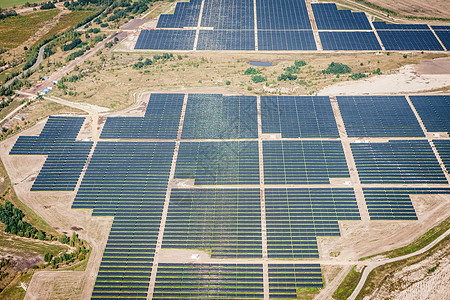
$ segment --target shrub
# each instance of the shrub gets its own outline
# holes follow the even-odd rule
[[[278,81],[282,81],[295,80],[298,78],[297,75],[292,74],[288,73],[286,74],[281,74],[278,78],[277,77]]]
[[[252,80],[254,83],[258,83],[267,81],[267,79],[261,75],[254,75],[252,76]]]
[[[362,73],[355,73],[351,75],[350,76],[348,76],[354,80],[358,80],[362,78],[366,77],[366,74]]]
[[[249,67],[249,68],[245,70],[244,75],[251,75],[260,74],[261,72],[261,70],[258,70],[252,67]]]
[[[332,62],[326,69],[321,72],[324,74],[340,74],[351,73],[351,71],[352,71],[350,67],[346,65],[345,64]]]

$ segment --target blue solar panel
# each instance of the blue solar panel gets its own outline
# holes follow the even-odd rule
[[[352,143],[351,147],[360,179],[362,184],[414,184],[418,183],[439,184],[446,184],[447,180],[427,140],[397,140],[384,143]]]
[[[284,31],[278,30],[258,30],[258,49],[261,50],[277,51],[280,50],[315,50],[317,49],[313,33],[311,30],[288,30]]]
[[[377,22],[373,22],[373,24],[376,30],[429,30],[429,28],[427,24],[388,24],[385,22],[375,21]]]
[[[259,184],[259,166],[258,145],[256,141],[223,141],[219,142],[183,142],[180,146],[175,173],[175,178],[184,179],[195,179],[195,185],[213,185],[236,184]]]
[[[382,49],[374,33],[372,32],[349,32],[344,31],[340,32],[319,32],[320,39],[322,44],[323,50],[382,50]]]
[[[267,232],[267,245],[269,258],[290,259],[315,258],[319,257],[316,238],[319,236],[340,236],[340,231],[338,221],[347,220],[360,220],[360,217],[353,189],[334,188],[312,189],[299,189],[295,188],[281,189],[269,189],[265,188],[265,195]]]
[[[175,10],[173,14],[164,14],[160,15],[158,23],[156,27],[159,28],[172,28],[195,27],[198,25],[198,21],[202,0],[191,0],[188,2],[177,2]]]
[[[432,132],[446,132],[450,133],[450,95],[428,95],[424,96],[409,96],[414,106],[426,128],[427,131]]]
[[[182,136],[183,139],[221,139],[244,138],[257,138],[257,108],[256,97],[252,96],[224,96],[220,94],[189,94],[187,103],[185,119],[184,120]]]
[[[363,188],[364,195],[367,205],[371,221],[372,220],[418,220],[411,200],[410,195],[425,194],[450,194],[450,188]]]
[[[448,51],[450,51],[450,30],[435,30],[435,32],[439,39],[447,50]]]
[[[311,29],[311,25],[306,5],[304,1],[292,0],[285,1],[273,0],[256,0],[257,16],[257,24],[258,30],[275,30],[298,29]]]
[[[441,30],[450,31],[450,27],[449,25],[443,26],[435,25],[430,26],[435,30]]]
[[[254,11],[253,0],[204,0],[204,7],[201,25],[203,27],[214,27],[214,29],[239,29],[241,30],[254,28]]]
[[[153,93],[150,97],[144,117],[108,117],[101,134],[101,138],[109,138],[148,139],[176,139],[178,130],[184,98],[184,94],[157,94]]]
[[[135,49],[141,49],[164,50],[193,50],[196,31],[194,30],[142,30],[136,43]]]
[[[424,134],[413,112],[404,96],[337,96],[339,106],[345,125],[348,136],[353,137],[423,137]]]
[[[311,3],[316,23],[319,30],[373,30],[364,12],[353,12],[349,10],[338,10],[335,3]]]
[[[409,30],[405,30],[401,31],[397,30],[379,30],[377,32],[386,50],[412,50],[435,51],[442,51],[444,50],[439,42],[431,30],[423,30],[419,31]]]
[[[197,50],[255,50],[255,35],[253,30],[201,30],[199,34]]]
[[[447,170],[450,170],[450,140],[433,140],[433,141],[441,159],[446,167]]]
[[[295,138],[300,137],[304,138],[315,137],[330,138],[335,137],[339,137],[339,133],[337,127],[331,105],[329,97],[325,96],[261,96],[261,107],[262,133],[281,133],[283,138]]]

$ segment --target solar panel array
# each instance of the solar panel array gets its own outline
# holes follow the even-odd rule
[[[350,181],[349,170],[329,97],[260,96],[262,133],[275,136],[258,136],[258,102],[256,96],[226,96],[214,94],[152,94],[144,117],[108,118],[79,188],[72,207],[80,209],[93,209],[92,216],[114,216],[113,221],[92,295],[93,299],[115,298],[192,299],[207,298],[264,299],[263,272],[268,263],[269,295],[270,299],[296,299],[299,288],[321,288],[324,284],[319,264],[275,263],[264,262],[267,236],[267,255],[269,259],[319,259],[317,237],[340,235],[339,221],[361,219],[353,187],[339,188],[333,179],[338,178]],[[450,191],[446,177],[405,96],[338,96],[337,100],[349,137],[420,137],[416,139],[398,139],[387,142],[352,142],[351,147],[371,220],[417,220],[417,216],[409,195],[449,195]],[[10,154],[36,154],[49,156],[32,189],[57,190],[61,187],[73,190],[93,143],[75,141],[85,118],[50,118],[39,137],[19,137]],[[448,95],[409,96],[428,131],[448,131]],[[253,259],[252,263],[165,263],[162,256],[154,258],[158,237],[162,237],[161,253],[170,249],[196,249],[206,251],[215,259]],[[447,169],[450,165],[450,139],[432,141]],[[149,286],[151,275],[157,275],[154,289]],[[169,185],[172,166],[176,180]],[[167,216],[163,218],[164,204],[168,204]],[[133,141],[104,141],[110,139],[128,139]],[[137,141],[144,138],[158,141]]]
[[[299,137],[304,138],[315,137],[328,138],[339,137],[337,126],[334,117],[329,97],[321,96],[261,96],[261,107],[262,133],[281,133],[283,138],[294,138]]]
[[[74,141],[78,134],[85,119],[84,117],[54,117],[50,116],[39,136],[20,136],[10,151],[10,155],[46,155],[48,156],[45,162],[33,184],[31,191],[73,191],[84,167],[93,144],[91,141]]]
[[[447,51],[450,51],[450,26],[432,26],[433,29],[436,34],[441,42],[442,42]]]
[[[309,15],[305,0],[284,1],[264,0],[246,0],[242,1],[232,0],[205,0],[202,15],[200,16],[202,0],[192,0],[188,2],[177,3],[174,13],[160,15],[156,30],[148,31],[143,29],[134,49],[176,50],[231,50],[290,51],[312,51],[317,50],[316,42],[313,34],[311,20],[313,16]],[[382,50],[371,24],[364,12],[354,12],[350,10],[338,10],[335,3],[311,3],[312,11],[323,49],[331,51],[378,51]],[[372,22],[387,50],[425,50],[440,51],[444,50],[427,24],[387,24],[383,22]],[[436,33],[442,40],[444,44],[448,45],[450,36],[447,26],[435,26]],[[195,33],[193,29],[199,29],[198,45],[194,48]],[[258,46],[256,49],[255,32],[257,36]],[[198,21],[201,16],[200,28],[198,28]]]
[[[319,236],[340,236],[338,220],[359,220],[360,218],[358,209],[353,189],[334,188],[312,189],[298,189],[294,188],[282,189],[269,189],[265,188],[265,195],[268,257],[273,258],[289,259],[319,258],[316,239]]]
[[[142,30],[135,45],[135,49],[143,49],[166,50],[193,50],[195,38],[196,30]]]
[[[372,32],[357,32],[343,31],[339,32],[335,31],[326,31],[322,32],[319,32],[320,39],[322,44],[323,50],[362,50],[381,50],[381,47],[374,33]]]
[[[433,140],[433,142],[443,162],[446,167],[446,170],[449,171],[450,169],[450,140]]]
[[[321,288],[324,286],[320,265],[318,264],[269,264],[268,268],[269,274],[269,287],[270,299],[297,299],[297,290],[300,288],[310,287]]]
[[[450,133],[450,95],[427,95],[425,96],[409,96],[425,127],[428,132],[445,132]]]
[[[263,269],[262,264],[185,264],[161,263],[158,267],[158,271],[153,296],[153,300],[162,299],[264,299],[263,280]]]
[[[386,143],[352,143],[351,147],[358,171],[361,183],[366,184],[413,184],[417,183],[440,184],[446,184],[447,181],[437,160],[427,140],[393,140]]]
[[[183,128],[182,139],[220,139],[243,138],[257,138],[257,105],[255,96],[225,96],[218,94],[189,94]]]
[[[160,15],[156,28],[174,28],[193,27],[197,27],[198,23],[199,16],[202,0],[191,0],[188,2],[177,2],[175,10],[173,14],[164,14]]]
[[[364,188],[363,190],[369,213],[371,220],[417,220],[417,216],[410,198],[410,195],[425,194],[450,194],[450,188]]]
[[[342,146],[340,141],[263,141],[263,148],[264,170],[264,180],[265,184],[330,184],[330,178],[350,178]]]
[[[93,299],[127,297],[146,298],[150,279],[153,260],[161,219],[173,153],[174,147],[174,142],[104,142],[100,141],[97,145],[79,190],[73,204],[73,208],[85,208],[94,209],[93,216],[114,216],[114,219],[100,267],[92,296]]]
[[[317,26],[318,30],[373,30],[364,12],[353,12],[349,10],[338,10],[335,3],[311,3],[312,8]]]
[[[164,233],[163,248],[181,248],[210,250],[212,258],[262,258],[260,195],[260,189],[208,189],[204,190],[192,189],[173,189],[171,195],[170,204]]]
[[[347,133],[349,137],[423,137],[424,134],[413,112],[404,96],[337,96],[340,111],[344,121]]]
[[[120,138],[127,139],[175,139],[177,136],[180,118],[183,105],[184,94],[155,94],[151,94],[146,112],[144,117],[108,117],[105,124],[100,137],[106,139],[116,139]]]
[[[259,166],[258,145],[256,141],[222,141],[218,142],[184,142],[180,145],[175,172],[175,178],[184,179],[195,179],[195,185],[212,185],[235,184],[259,184]]]

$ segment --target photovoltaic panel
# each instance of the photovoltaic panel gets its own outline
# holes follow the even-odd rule
[[[374,33],[372,32],[362,32],[335,31],[331,32],[319,32],[320,39],[322,44],[323,50],[382,50],[382,49]]]
[[[211,258],[262,258],[260,195],[260,189],[255,189],[172,189],[171,196],[162,247],[167,248],[190,249],[205,249],[211,251]]]
[[[440,51],[444,50],[439,42],[434,35],[431,30],[378,30],[377,32],[386,50],[407,50]]]
[[[142,30],[136,43],[135,48],[136,49],[167,50],[193,50],[196,31],[194,30]]]
[[[450,140],[433,140],[435,146],[439,154],[439,155],[447,169],[448,171],[450,168]]]
[[[376,21],[373,24],[376,30],[424,30],[428,30],[430,29],[427,24],[387,24],[386,22]]]
[[[328,96],[261,96],[261,107],[262,133],[266,134],[273,133],[281,133],[283,138],[294,138],[299,137],[303,138],[316,137],[330,138],[334,137],[338,138],[339,134],[332,109],[330,100]]]
[[[201,4],[203,0],[191,0],[188,2],[177,2],[175,10],[173,14],[161,14],[158,21],[157,28],[174,28],[193,27],[197,27]]]
[[[450,31],[450,26],[448,25],[432,25],[431,28],[432,26],[433,30],[443,30]]]
[[[337,96],[340,111],[344,121],[347,133],[349,137],[423,137],[424,134],[413,112],[404,96]]]
[[[414,209],[410,196],[420,194],[424,195],[433,194],[450,194],[450,188],[363,188],[364,195],[367,205],[371,221],[372,220],[417,220],[417,216]]]
[[[324,286],[320,264],[269,264],[268,268],[269,274],[269,287],[270,299],[297,299],[297,291],[301,288],[323,288],[323,284]]]
[[[179,151],[175,173],[175,178],[186,179],[195,179],[195,185],[201,185],[241,184],[259,184],[259,165],[258,146],[257,141],[235,141],[231,142],[227,141],[221,142],[185,142],[181,143]]]
[[[341,143],[340,141],[290,141],[263,141],[264,177],[265,184],[330,184],[330,178],[346,178],[350,177],[348,171],[347,165]]]
[[[258,50],[264,51],[293,50],[317,50],[317,49],[313,33],[311,30],[262,30],[258,29]]]
[[[446,132],[450,133],[450,95],[427,95],[425,96],[410,96],[410,100],[411,100],[423,123],[425,126],[427,131],[432,132]]]
[[[414,184],[418,183],[439,184],[445,184],[447,181],[437,160],[427,140],[397,140],[384,143],[352,143],[351,147],[360,179],[362,184]]]
[[[72,207],[94,209],[93,216],[114,216],[114,219],[100,267],[92,296],[93,299],[116,298],[146,298],[150,279],[154,255],[161,219],[175,142],[104,142],[100,141],[97,145]]]
[[[298,189],[294,188],[282,189],[269,189],[265,188],[265,194],[267,237],[268,258],[289,259],[319,258],[316,239],[319,236],[340,236],[338,220],[360,220],[359,212],[354,194],[353,189],[338,188],[312,189]]]
[[[203,17],[202,15],[201,27],[212,27],[215,29],[239,29],[241,30],[254,28],[254,13],[253,0],[204,0]]]
[[[200,30],[199,36],[197,50],[255,50],[255,36],[253,30]]]
[[[216,264],[187,264],[165,263],[159,263],[154,291],[152,299],[156,300],[163,299],[264,299],[263,278],[263,268],[261,264],[230,264],[226,263]]]
[[[318,30],[372,30],[371,26],[364,12],[353,12],[349,10],[338,10],[336,4],[332,3],[311,3],[312,8],[317,26]]]
[[[130,139],[174,139],[177,137],[181,114],[184,98],[184,94],[151,94],[144,117],[108,117],[106,121],[101,134],[100,138],[111,139],[123,138]]]
[[[257,129],[257,103],[255,96],[225,96],[218,94],[189,94],[187,104],[185,117],[183,126],[182,139],[225,139],[248,138],[257,138],[258,134]]]
[[[439,39],[443,44],[447,51],[450,51],[450,30],[435,30],[435,32]]]
[[[304,1],[294,0],[283,1],[271,0],[256,0],[257,18],[257,24],[258,30],[273,30],[312,29],[306,5]]]
[[[39,136],[20,136],[9,153],[11,155],[46,155],[48,156],[33,184],[31,191],[73,191],[75,188],[81,173],[84,167],[93,144],[91,141],[74,141],[78,134],[85,119],[84,117],[56,117],[50,116]]]

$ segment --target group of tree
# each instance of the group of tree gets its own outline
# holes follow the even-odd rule
[[[16,16],[18,15],[16,11],[14,10],[4,10],[0,9],[0,20],[7,19],[5,18]]]
[[[42,5],[41,5],[40,9],[42,10],[53,9],[57,7],[50,1],[46,3],[45,3]]]
[[[70,42],[72,43],[62,45],[61,48],[64,51],[69,51],[73,49],[82,43],[81,39],[79,38],[75,38],[75,39]]]
[[[47,236],[45,232],[41,230],[37,230],[34,226],[23,220],[25,214],[19,209],[14,207],[14,206],[10,201],[6,201],[4,205],[0,204],[0,221],[6,225],[5,232],[24,237],[37,239],[44,240],[48,239],[52,239],[52,235]]]
[[[66,244],[70,245],[72,247],[77,247],[74,251],[70,253],[64,253],[58,256],[54,256],[50,253],[46,253],[44,256],[44,261],[50,264],[53,268],[57,268],[60,263],[66,262],[66,264],[74,263],[77,259],[80,261],[84,260],[89,252],[90,251],[83,241],[82,241],[74,231],[71,238],[63,234],[59,239],[60,242]]]
[[[340,74],[351,73],[352,71],[352,69],[348,66],[344,64],[340,63],[331,62],[327,69],[323,70],[322,73],[325,74],[333,74],[337,75]]]

